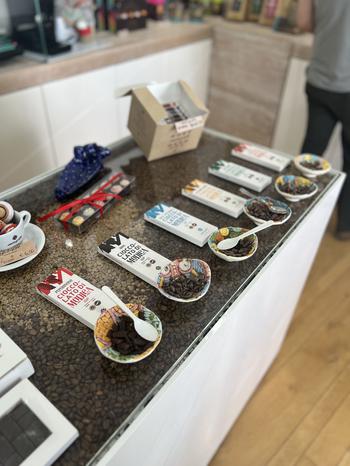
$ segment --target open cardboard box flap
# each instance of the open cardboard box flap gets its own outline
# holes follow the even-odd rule
[[[140,101],[147,110],[154,121],[159,123],[166,118],[167,114],[163,106],[165,104],[172,102],[178,103],[188,116],[188,119],[203,116],[208,114],[208,110],[186,82],[181,80],[177,82],[155,83],[156,82],[147,83],[143,83],[118,89],[115,93],[116,98],[133,95]]]
[[[132,91],[135,98],[137,98],[142,105],[146,108],[149,114],[155,123],[159,123],[162,119],[166,118],[167,114],[163,106],[159,102],[155,96],[151,93],[147,86],[142,88],[138,88]]]

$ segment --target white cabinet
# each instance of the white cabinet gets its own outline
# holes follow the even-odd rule
[[[130,102],[130,97],[115,99],[116,89],[135,84],[155,81],[162,82],[182,79],[188,82],[202,99],[206,100],[210,67],[211,41],[208,39],[122,63],[46,84],[41,87],[32,88],[0,97],[0,158],[1,162],[0,179],[0,191],[26,180],[55,167],[64,165],[72,158],[74,146],[94,142],[104,145],[109,145],[128,135],[127,124]]]
[[[292,58],[290,62],[288,72],[285,83],[282,99],[280,103],[278,119],[276,124],[274,138],[272,147],[283,152],[295,155],[299,154],[301,149],[305,132],[307,121],[307,103],[305,94],[306,76],[306,70],[308,62],[300,59]]]
[[[205,100],[207,95],[211,48],[211,40],[204,40],[177,48],[144,57],[44,85],[43,90],[48,112],[49,121],[59,165],[65,164],[72,156],[72,149],[74,145],[95,142],[105,145],[110,144],[128,135],[127,122],[130,102],[130,98],[115,99],[115,90],[130,85],[152,81],[164,82],[170,80],[184,79],[192,86],[198,95]]]
[[[40,87],[36,87],[6,95],[0,96],[0,158],[1,162],[0,175],[0,192],[17,184],[55,167],[56,163],[52,142],[50,136],[43,98]]]
[[[114,67],[110,67],[83,74],[70,78],[49,83],[43,86],[44,97],[47,105],[48,117],[59,165],[65,165],[73,156],[73,146],[85,144],[91,142],[96,142],[106,145],[114,140],[117,129],[117,113],[112,91],[113,86],[115,86],[116,75]]]
[[[182,79],[186,81],[193,89],[200,98],[205,102],[207,101],[209,77],[210,66],[212,47],[212,40],[206,40],[173,49],[169,51],[163,52],[164,59],[163,60],[163,77],[164,81],[174,81]]]
[[[307,61],[295,58],[292,58],[290,62],[283,95],[279,109],[279,114],[275,129],[272,147],[280,151],[296,155],[300,153],[307,125],[307,101],[305,93]],[[334,168],[341,169],[341,148],[339,127],[337,127],[326,151],[325,156],[332,164]]]

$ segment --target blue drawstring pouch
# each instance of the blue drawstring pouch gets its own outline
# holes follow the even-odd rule
[[[59,201],[63,201],[71,196],[82,188],[94,178],[103,168],[102,160],[106,157],[111,154],[110,149],[98,145],[94,143],[81,146],[74,146],[74,157],[66,166],[61,174],[56,187],[55,192],[56,199]]]

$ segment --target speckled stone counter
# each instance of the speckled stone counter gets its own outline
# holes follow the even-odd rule
[[[85,234],[80,236],[65,232],[53,220],[42,224],[47,240],[44,250],[34,261],[18,270],[0,274],[0,312],[1,326],[28,355],[36,371],[31,380],[42,392],[79,430],[80,437],[57,461],[57,465],[76,466],[95,462],[123,432],[160,388],[172,375],[187,356],[274,253],[338,178],[339,174],[333,173],[320,178],[318,194],[310,200],[292,205],[293,215],[288,223],[259,233],[259,249],[252,258],[244,262],[230,264],[213,255],[207,246],[200,248],[143,221],[143,213],[159,201],[165,201],[217,226],[237,225],[253,228],[251,221],[243,215],[236,220],[180,195],[181,187],[196,177],[238,194],[238,186],[207,174],[208,166],[220,158],[229,159],[233,141],[207,133],[203,137],[197,150],[154,162],[148,163],[131,140],[118,144],[107,164],[116,169],[122,166],[126,173],[136,176],[136,185],[131,194],[119,205],[114,207]],[[162,320],[164,331],[162,342],[152,356],[137,364],[128,366],[115,364],[103,357],[95,347],[92,331],[35,293],[35,285],[56,268],[63,265],[97,286],[107,285],[113,288],[124,301],[140,302],[157,313]],[[179,304],[166,299],[150,286],[97,253],[95,246],[117,231],[122,231],[171,259],[178,257],[198,257],[208,262],[212,271],[212,285],[207,295],[199,303]],[[52,194],[57,175],[50,175],[37,184],[7,196],[17,209],[29,209],[34,216],[45,213],[56,206]],[[273,172],[239,161],[243,165],[254,168],[275,177]],[[64,242],[69,237],[73,242],[73,248],[67,249]],[[272,185],[263,192],[277,197]],[[292,165],[287,173],[296,173]]]

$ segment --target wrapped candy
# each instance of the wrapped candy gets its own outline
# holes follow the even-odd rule
[[[78,191],[93,179],[103,168],[102,160],[106,157],[111,154],[110,149],[98,145],[94,143],[81,146],[74,147],[74,157],[67,165],[61,174],[55,190],[55,196],[58,201],[62,201],[68,198]]]

